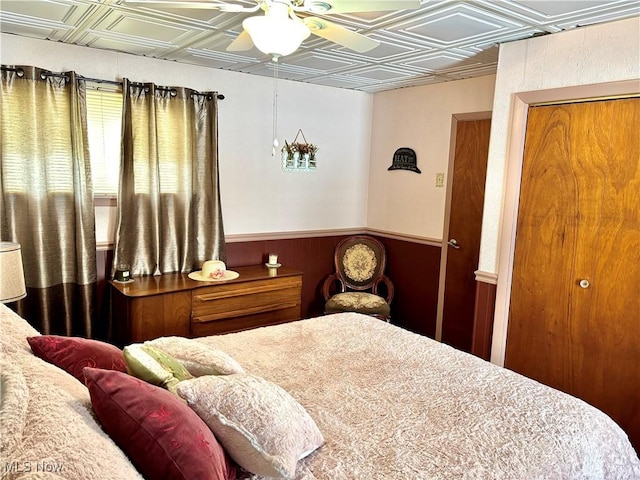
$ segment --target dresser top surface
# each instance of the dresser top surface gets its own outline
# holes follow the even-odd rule
[[[129,297],[138,297],[190,290],[203,287],[209,287],[217,285],[224,285],[269,279],[296,276],[301,276],[302,272],[288,267],[268,268],[262,265],[232,267],[228,269],[239,273],[238,278],[221,281],[198,281],[190,279],[187,273],[173,273],[135,277],[130,282],[124,283],[111,280],[109,282],[114,288],[122,294]]]

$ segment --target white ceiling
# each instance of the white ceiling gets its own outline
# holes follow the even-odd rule
[[[364,54],[357,53],[313,35],[294,53],[280,59],[279,78],[371,92],[495,74],[499,43],[511,41],[640,15],[640,0],[573,0],[557,1],[535,0],[422,0],[420,9],[360,14],[326,15],[326,19],[380,41],[380,46]],[[245,52],[227,52],[226,48],[242,30],[241,21],[252,13],[225,13],[215,10],[167,8],[158,9],[129,4],[122,0],[1,0],[0,31],[7,33],[105,49],[252,74],[273,76],[273,65],[268,56],[255,49]],[[254,6],[253,0],[234,0],[239,4]]]

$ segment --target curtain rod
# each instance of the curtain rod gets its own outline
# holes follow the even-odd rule
[[[87,81],[97,83],[104,83],[112,85],[122,86],[124,82],[120,81],[116,81],[86,77],[79,75],[78,78]],[[10,71],[19,73],[24,71],[20,68],[15,68],[9,67],[2,65],[1,69],[5,71]],[[62,73],[46,72],[45,75],[57,77],[67,77]],[[217,93],[217,99],[224,101],[225,97],[223,94]],[[193,94],[200,96],[205,96],[208,94],[194,91]],[[164,87],[155,87],[159,90],[172,90],[172,88]],[[131,82],[135,85],[141,84],[141,82]]]

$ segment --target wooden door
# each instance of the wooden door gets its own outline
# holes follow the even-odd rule
[[[476,285],[474,273],[478,266],[483,206],[491,119],[457,122],[449,229],[449,241],[447,253],[444,294],[442,332],[442,341],[464,351],[471,352],[473,329]]]
[[[635,98],[550,106],[533,107],[529,111],[520,197],[505,363],[506,367],[583,399],[607,413],[625,429],[636,449],[640,452],[640,151],[638,129],[640,122],[640,99]]]

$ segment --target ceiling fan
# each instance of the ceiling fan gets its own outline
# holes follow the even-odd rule
[[[255,46],[264,53],[270,55],[274,61],[297,50],[304,39],[313,34],[361,53],[367,52],[379,45],[378,41],[370,38],[324,19],[312,15],[320,15],[412,9],[420,7],[420,0],[255,0],[256,6],[245,6],[233,1],[211,0],[124,0],[130,4],[137,4],[160,7],[206,9],[215,9],[223,12],[250,13],[264,10],[264,15],[252,16],[243,20],[243,30],[233,42],[227,47],[227,51],[247,51]]]

